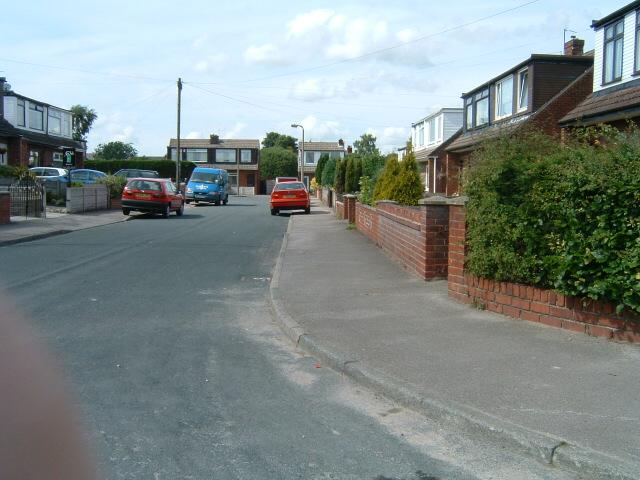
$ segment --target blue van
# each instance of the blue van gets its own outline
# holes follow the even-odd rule
[[[215,203],[216,206],[222,204],[227,205],[228,201],[228,174],[226,170],[214,168],[200,167],[196,167],[193,171],[186,187],[185,195],[186,203],[195,202],[193,203],[204,202]]]

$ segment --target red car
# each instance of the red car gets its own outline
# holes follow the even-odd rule
[[[136,211],[156,213],[161,213],[164,218],[168,218],[170,212],[175,211],[178,216],[183,215],[185,201],[183,195],[175,186],[170,179],[142,178],[133,178],[128,181],[125,187],[121,199],[122,209],[123,215],[128,215],[132,211]]]
[[[299,181],[295,182],[282,182],[275,185],[271,194],[270,205],[272,215],[276,215],[282,210],[304,210],[306,214],[310,214],[310,199],[309,194],[304,183]]]

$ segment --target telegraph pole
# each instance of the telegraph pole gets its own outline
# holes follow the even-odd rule
[[[181,110],[181,100],[182,82],[180,77],[177,82],[178,91],[177,104],[177,138],[176,161],[176,185],[179,190],[180,187],[180,169],[181,153],[180,142]]]

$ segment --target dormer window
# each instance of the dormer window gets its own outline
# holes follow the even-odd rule
[[[513,114],[513,75],[511,75],[497,82],[495,88],[495,118],[498,119],[504,118]]]
[[[21,127],[25,127],[25,101],[22,99],[18,99],[17,102],[17,125]]]
[[[44,109],[42,106],[29,103],[29,128],[42,131],[44,128]]]
[[[525,69],[518,72],[518,112],[522,111],[527,110],[528,106],[529,88],[529,78],[528,69]]]
[[[635,55],[634,70],[636,74],[640,73],[640,10],[636,14],[635,42]]]
[[[472,96],[467,97],[465,100],[465,121],[466,129],[468,130],[485,125],[489,122],[489,90],[485,89]]]
[[[624,19],[621,19],[604,28],[604,51],[603,74],[603,84],[606,84],[618,81],[622,78],[622,68],[624,33]]]

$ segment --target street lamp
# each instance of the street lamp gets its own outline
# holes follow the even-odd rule
[[[300,168],[300,179],[303,183],[304,181],[304,170],[303,172],[304,165],[304,128],[302,125],[298,124],[291,124],[292,129],[293,128],[301,128],[302,130],[302,140],[301,147]]]

